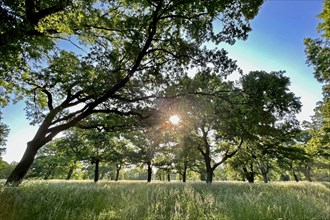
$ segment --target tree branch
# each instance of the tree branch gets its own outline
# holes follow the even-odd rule
[[[228,153],[227,151],[226,153],[222,159],[217,163],[216,163],[213,165],[214,169],[223,163],[228,159],[234,156],[238,151],[241,147],[243,143],[243,139],[242,138],[239,144],[235,150],[229,154]]]
[[[115,109],[95,109],[97,110],[93,110],[92,113],[113,113],[117,115],[124,116],[137,116],[142,119],[146,119],[147,118],[151,116],[142,116],[144,115],[138,112],[132,111],[123,112]]]
[[[36,0],[25,0],[25,9],[27,20],[33,25],[37,25],[40,20],[45,17],[52,14],[62,11],[69,5],[69,1],[68,0],[64,1],[60,1],[60,3],[56,5],[52,6],[48,8],[43,9],[37,12],[37,9]]]
[[[158,14],[161,9],[162,5],[162,1],[160,1],[153,13],[153,17],[148,29],[148,33],[149,33],[143,48],[139,53],[132,67],[128,72],[126,76],[120,80],[113,86],[109,89],[105,91],[103,95],[92,102],[87,104],[82,110],[80,110],[78,115],[68,122],[48,129],[48,132],[59,132],[67,129],[72,127],[85,118],[94,113],[94,108],[107,100],[118,91],[122,89],[126,85],[137,70],[146,54],[146,52],[151,45],[153,40],[154,35],[156,34],[156,30],[158,21]]]
[[[47,102],[49,110],[53,110],[54,109],[53,105],[53,101],[52,94],[45,88],[41,88],[41,91],[44,92],[47,96],[48,101]]]
[[[206,154],[201,147],[200,143],[197,147],[197,148],[203,156],[204,157],[205,157],[205,153]]]

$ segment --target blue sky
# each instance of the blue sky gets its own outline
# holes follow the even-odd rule
[[[309,120],[309,116],[313,115],[313,110],[316,103],[322,99],[322,95],[321,84],[316,81],[313,76],[313,69],[307,66],[305,57],[303,39],[307,37],[315,38],[319,36],[316,30],[316,26],[320,22],[316,16],[322,11],[322,0],[267,0],[262,7],[256,18],[251,22],[252,30],[247,41],[239,41],[233,46],[223,45],[229,53],[229,56],[237,60],[239,65],[243,70],[246,73],[252,70],[259,70],[272,71],[285,70],[287,75],[291,80],[291,85],[290,89],[301,99],[303,106],[302,112],[298,116],[298,120]],[[7,151],[3,158],[6,162],[19,161],[23,155],[27,142],[32,139],[38,127],[29,126],[29,122],[25,119],[24,102],[20,102],[14,105],[10,105],[5,108],[3,112],[4,121],[11,129],[6,146]]]

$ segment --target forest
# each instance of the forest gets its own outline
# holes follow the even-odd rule
[[[61,214],[48,210],[48,219],[116,219],[159,219],[220,219],[253,219],[254,213],[248,213],[252,208],[235,212],[240,200],[222,204],[222,200],[244,192],[242,203],[246,204],[249,198],[265,194],[269,201],[260,200],[259,219],[308,219],[317,216],[321,219],[329,218],[329,210],[326,206],[326,199],[329,195],[330,168],[330,71],[330,0],[324,0],[318,28],[321,37],[317,39],[304,38],[307,65],[313,67],[315,78],[323,85],[323,98],[316,107],[311,121],[299,122],[296,117],[302,106],[299,98],[290,89],[290,79],[284,71],[256,71],[244,72],[221,46],[225,43],[233,46],[238,40],[246,40],[252,28],[250,23],[257,15],[264,0],[218,0],[210,1],[188,0],[64,0],[22,0],[18,1],[4,0],[0,4],[0,36],[0,106],[4,107],[12,102],[25,101],[26,115],[32,125],[39,126],[34,136],[27,144],[22,160],[9,164],[1,159],[1,155],[6,151],[6,138],[11,129],[0,119],[0,178],[5,180],[1,182],[0,193],[0,208],[3,212],[0,216],[5,219],[18,219],[17,215],[10,211],[11,207],[21,208],[20,198],[25,198],[32,205],[35,198],[40,204],[57,207],[39,199],[46,194],[55,201],[62,201],[58,208],[66,204],[65,193],[73,193],[70,189],[88,194],[89,190],[94,190],[86,200],[94,200],[96,205],[90,210],[79,202],[86,212],[73,210]],[[272,198],[287,198],[295,189],[301,197],[308,196],[312,198],[310,190],[319,192],[312,201],[319,200],[314,211],[310,209],[299,217],[294,218],[306,206],[300,204],[297,210],[291,207],[290,211],[271,209]],[[141,197],[145,190],[153,201],[165,197],[158,210],[155,206],[143,213],[137,213],[143,205],[131,207],[123,201],[121,208],[99,193],[103,192],[116,199],[125,194],[138,205],[134,198],[134,190]],[[304,181],[315,182],[299,186],[287,184],[288,193],[278,181]],[[100,203],[118,207],[118,211],[107,211]],[[23,208],[20,213],[27,219],[32,217]],[[37,219],[43,219],[36,205],[31,213],[39,213]],[[273,207],[283,208],[286,203],[277,202]],[[176,182],[171,185],[163,185],[159,182]],[[145,186],[139,182],[156,182]],[[231,80],[232,75],[239,76],[237,80]],[[87,180],[91,180],[99,185],[93,185]],[[216,22],[222,24],[216,28]]]

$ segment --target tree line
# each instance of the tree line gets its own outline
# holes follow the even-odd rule
[[[266,183],[272,180],[311,180],[327,181],[327,165],[326,154],[317,150],[319,157],[313,154],[312,135],[311,131],[301,130],[295,115],[300,109],[301,105],[298,99],[288,88],[290,82],[283,72],[276,72],[268,73],[261,71],[255,71],[243,76],[238,82],[225,81],[214,74],[197,74],[193,77],[181,77],[179,84],[174,84],[166,89],[166,95],[160,99],[154,107],[157,111],[149,117],[142,118],[130,115],[125,116],[97,114],[91,119],[86,121],[82,126],[67,130],[63,136],[47,144],[37,153],[35,161],[27,174],[27,178],[50,179],[50,178],[81,179],[93,178],[96,183],[100,179],[144,179],[149,182],[153,179],[168,180],[179,179],[185,182],[189,180],[203,180],[210,184],[214,178],[222,180],[240,180],[252,183],[257,179],[262,180]],[[170,116],[176,114],[181,120],[176,124],[169,121]]]

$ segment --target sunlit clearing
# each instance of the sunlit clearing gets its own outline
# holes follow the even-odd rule
[[[179,124],[180,120],[181,120],[178,115],[172,115],[169,119],[170,122],[175,125]]]

